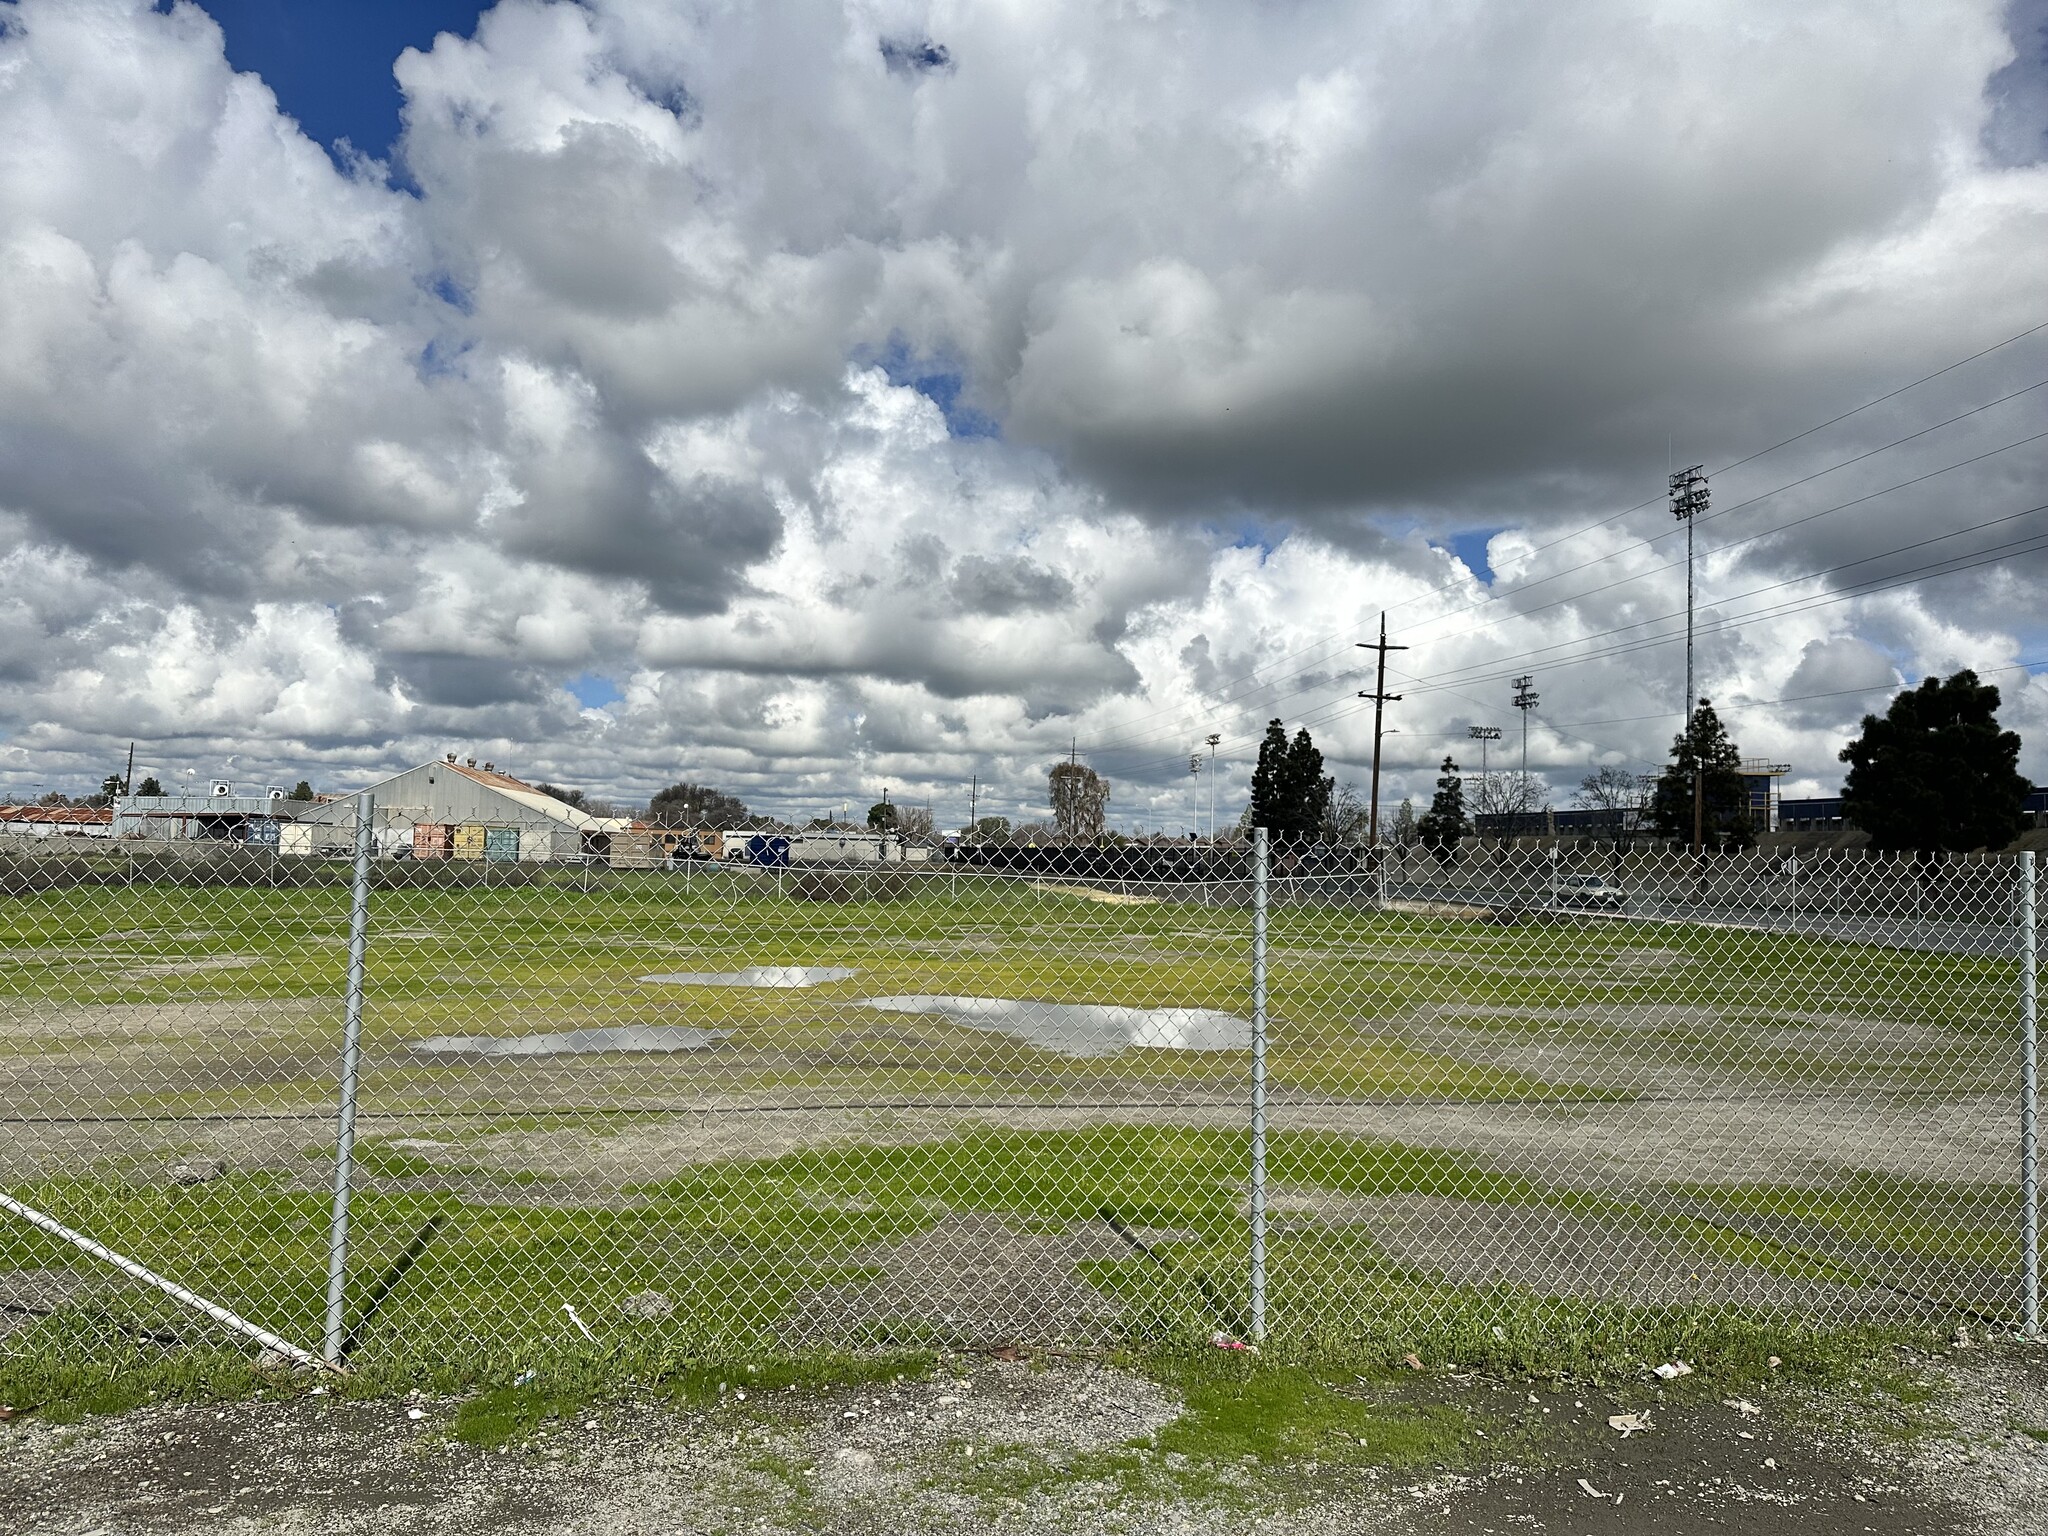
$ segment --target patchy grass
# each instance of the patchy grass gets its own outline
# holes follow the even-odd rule
[[[735,875],[609,874],[587,891],[547,870],[533,884],[379,890],[372,928],[366,1016],[372,1062],[363,1084],[364,1111],[508,1114],[561,1102],[562,1086],[534,1064],[512,1072],[406,1058],[403,1042],[443,1033],[537,1033],[609,1023],[677,1023],[732,1032],[718,1048],[690,1055],[583,1061],[579,1091],[619,1105],[729,1093],[996,1095],[1024,1101],[1166,1089],[1232,1093],[1243,1076],[1243,1054],[1140,1050],[1080,1061],[927,1015],[876,1015],[861,997],[916,992],[1243,1011],[1247,1003],[1248,914],[1186,901],[1114,907],[1046,885],[942,875],[909,880],[903,899],[838,904],[785,900],[772,883]],[[1935,1027],[1936,1041],[1913,1051],[1754,1047],[1744,1069],[1783,1081],[1959,1081],[2009,1027],[2011,963],[1749,931],[1590,921],[1504,926],[1342,906],[1278,906],[1273,914],[1269,1070],[1275,1088],[1366,1098],[1599,1101],[1623,1092],[1477,1059],[1491,1035],[1532,1033],[1648,1061],[1693,1060],[1737,1034],[1794,1026],[1802,1017]],[[111,1064],[91,1090],[112,1107],[169,1111],[307,1108],[328,1098],[346,950],[346,894],[339,889],[146,886],[66,888],[22,895],[0,913],[0,1000],[44,1015],[46,1025],[0,1042],[0,1059],[94,1048],[157,1009],[146,1071]],[[858,977],[806,991],[675,987],[639,981],[667,970],[725,970],[751,964],[849,965]],[[223,1050],[262,1064],[257,1073],[223,1073]],[[62,1077],[24,1090],[76,1097]]]
[[[878,1251],[956,1212],[996,1212],[1024,1231],[1103,1222],[1166,1233],[1145,1252],[1086,1265],[1087,1278],[1122,1305],[1115,1330],[1128,1350],[1211,1363],[1203,1343],[1214,1330],[1244,1331],[1243,1136],[1216,1129],[1113,1126],[1070,1133],[981,1131],[914,1147],[862,1146],[711,1165],[621,1192],[616,1205],[566,1208],[428,1190],[364,1191],[355,1205],[355,1308],[434,1217],[442,1222],[360,1335],[348,1391],[486,1392],[477,1413],[517,1425],[631,1381],[697,1400],[734,1378],[732,1360],[775,1361],[796,1347],[783,1322],[804,1292],[879,1279]],[[1731,1387],[1774,1379],[1827,1384],[1900,1342],[1936,1340],[1936,1327],[1814,1328],[1763,1310],[1724,1306],[1649,1307],[1538,1295],[1513,1285],[1461,1286],[1398,1266],[1359,1227],[1300,1225],[1273,1239],[1267,1369],[1383,1371],[1412,1351],[1430,1367],[1452,1364],[1506,1376],[1620,1381],[1675,1357]],[[21,1194],[90,1230],[118,1235],[127,1252],[299,1342],[317,1339],[322,1312],[327,1196],[268,1175],[226,1177],[195,1188],[53,1180]],[[247,1350],[157,1294],[110,1280],[13,1335],[0,1362],[0,1401],[78,1406],[304,1388],[256,1377]],[[1276,1133],[1270,1151],[1276,1182],[1341,1194],[1414,1192],[1522,1204],[1566,1199],[1449,1152],[1315,1133]],[[946,1341],[929,1318],[876,1323],[821,1350],[777,1367],[769,1385],[804,1381],[805,1359],[836,1381],[865,1359],[881,1372]],[[76,1254],[24,1226],[0,1225],[0,1270],[75,1266]],[[625,1303],[647,1289],[669,1298],[667,1316],[643,1317]],[[1909,1222],[1898,1239],[1939,1244],[1941,1232]],[[1768,1265],[1771,1245],[1745,1239],[1749,1258]]]
[[[1199,1346],[1122,1353],[1116,1363],[1173,1389],[1182,1398],[1182,1412],[1155,1434],[1112,1447],[1065,1455],[1020,1445],[993,1445],[972,1459],[948,1457],[932,1485],[973,1497],[992,1510],[1028,1499],[1035,1493],[1082,1484],[1103,1484],[1113,1505],[1140,1507],[1178,1499],[1228,1507],[1290,1502],[1328,1472],[1367,1466],[1391,1468],[1464,1464],[1482,1447],[1472,1415],[1460,1407],[1396,1400],[1349,1373],[1280,1363]]]

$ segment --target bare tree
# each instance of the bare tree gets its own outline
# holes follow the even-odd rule
[[[1323,842],[1333,844],[1355,844],[1365,842],[1370,824],[1369,806],[1360,797],[1355,786],[1347,783],[1336,788],[1322,819],[1318,834]]]
[[[1414,846],[1418,838],[1418,818],[1412,799],[1404,798],[1393,817],[1389,840],[1394,847],[1404,849]]]
[[[1521,816],[1539,813],[1547,807],[1547,786],[1538,777],[1517,772],[1500,772],[1474,776],[1471,807],[1477,816]]]
[[[934,822],[930,809],[922,807],[904,807],[900,809],[895,829],[903,839],[920,841],[929,840],[933,836]]]
[[[1639,829],[1650,795],[1648,781],[1618,766],[1608,765],[1581,780],[1575,798],[1576,806],[1610,813],[1616,845],[1625,846]]]
[[[1100,838],[1104,829],[1106,807],[1110,797],[1110,784],[1092,769],[1073,762],[1054,764],[1049,773],[1049,796],[1058,837],[1063,842],[1091,843]]]

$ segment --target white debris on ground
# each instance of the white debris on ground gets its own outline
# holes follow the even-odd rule
[[[1619,1392],[1409,1371],[1361,1391],[1388,1404],[1439,1404],[1469,1416],[1475,1453],[1453,1465],[1373,1466],[1302,1450],[1290,1461],[1186,1455],[1167,1438],[1184,1405],[1169,1387],[1097,1362],[948,1356],[931,1375],[834,1388],[762,1388],[741,1374],[713,1405],[686,1409],[635,1396],[570,1411],[499,1448],[464,1445],[452,1437],[459,1401],[413,1393],[400,1400],[351,1401],[341,1392],[204,1407],[158,1406],[71,1426],[22,1417],[0,1425],[0,1528],[158,1536],[440,1536],[570,1536],[843,1533],[847,1536],[947,1536],[1115,1529],[1137,1536],[1344,1536],[1583,1528],[1599,1502],[1601,1528],[1623,1536],[1665,1529],[1676,1512],[1771,1536],[1980,1528],[1953,1519],[1956,1507],[1975,1513],[1986,1536],[2039,1536],[2032,1512],[2048,1505],[2048,1446],[2023,1430],[2048,1431],[2048,1366],[1975,1348],[1955,1381],[1955,1428],[1909,1443],[1859,1434],[1857,1401],[1816,1399],[1840,1409],[1840,1432],[1817,1429],[1803,1394],[1753,1400],[1644,1376]]]

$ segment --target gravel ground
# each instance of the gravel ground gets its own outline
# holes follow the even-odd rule
[[[1609,1393],[1451,1378],[1358,1389],[1382,1397],[1460,1407],[1486,1436],[1474,1464],[1393,1469],[1298,1462],[1195,1467],[1150,1443],[1180,1410],[1169,1390],[1116,1369],[1071,1362],[1047,1368],[963,1358],[927,1379],[859,1389],[777,1391],[694,1412],[626,1402],[588,1411],[497,1452],[453,1442],[449,1401],[355,1403],[311,1397],[210,1408],[151,1408],[81,1426],[44,1425],[31,1416],[0,1426],[0,1528],[56,1536],[199,1536],[203,1533],[562,1533],[831,1533],[950,1536],[999,1531],[1238,1533],[1756,1532],[1763,1536],[1893,1536],[1940,1531],[2037,1536],[2048,1493],[2048,1433],[2048,1361],[2040,1350],[1978,1350],[1924,1363],[1949,1386],[1916,1436],[1863,1403],[1771,1393],[1748,1405],[1688,1382]],[[1156,1475],[1145,1492],[1064,1471],[1078,1454],[1129,1445]],[[1646,1413],[1652,1427],[1624,1437],[1606,1425],[1618,1411]],[[1487,1460],[1487,1444],[1515,1449]]]
[[[1296,1103],[1276,1093],[1270,1117],[1275,1129],[1324,1131],[1471,1153],[1506,1171],[1585,1188],[1624,1189],[1665,1181],[1824,1182],[1854,1171],[1995,1184],[2011,1178],[2012,1105],[2004,1094],[1897,1100],[1880,1095],[1824,1091],[1715,1091],[1610,1104]],[[811,1148],[861,1143],[904,1145],[943,1139],[975,1126],[1068,1131],[1115,1123],[1237,1127],[1246,1123],[1243,1107],[1200,1104],[1118,1110],[1017,1106],[962,1109],[879,1110],[821,1105],[781,1108],[734,1101],[640,1120],[624,1115],[614,1127],[474,1132],[460,1117],[395,1117],[365,1112],[358,1130],[365,1137],[421,1137],[452,1143],[437,1157],[494,1170],[539,1169],[598,1188],[726,1158],[772,1158]],[[305,1166],[305,1147],[332,1134],[327,1110],[293,1118],[160,1124],[54,1123],[10,1125],[0,1156],[0,1177],[15,1183],[72,1171],[96,1159],[180,1160],[219,1157],[238,1171]]]

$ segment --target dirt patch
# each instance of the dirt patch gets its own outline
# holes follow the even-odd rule
[[[1703,1302],[1778,1308],[1840,1321],[1925,1316],[1930,1307],[1893,1289],[1786,1275],[1719,1256],[1703,1243],[1686,1243],[1668,1235],[1541,1205],[1505,1205],[1424,1195],[1364,1198],[1295,1193],[1281,1197],[1281,1234],[1308,1224],[1361,1226],[1394,1261],[1462,1285],[1511,1284],[1543,1295],[1585,1297],[1651,1306]]]
[[[5,1012],[7,1044],[14,1053],[31,1044],[90,1045],[95,1054],[138,1042],[204,1041],[214,1058],[233,1055],[232,1037],[300,1031],[315,1021],[340,1020],[342,1005],[339,999],[256,999],[250,1000],[129,1004],[91,1004],[11,1002]]]
[[[1080,1277],[1076,1266],[1089,1262],[1130,1260],[1137,1251],[1105,1224],[1085,1221],[1051,1234],[1031,1233],[991,1215],[952,1215],[910,1238],[854,1252],[843,1262],[884,1271],[874,1282],[821,1288],[796,1298],[784,1327],[792,1342],[873,1335],[877,1326],[900,1322],[957,1346],[994,1346],[1023,1341],[1073,1344],[1102,1342],[1118,1308],[1114,1300]]]
[[[269,963],[281,963],[288,966],[293,962],[276,962],[257,956],[220,956],[130,965],[109,973],[109,980],[129,981],[166,977],[205,974],[249,968]]]

